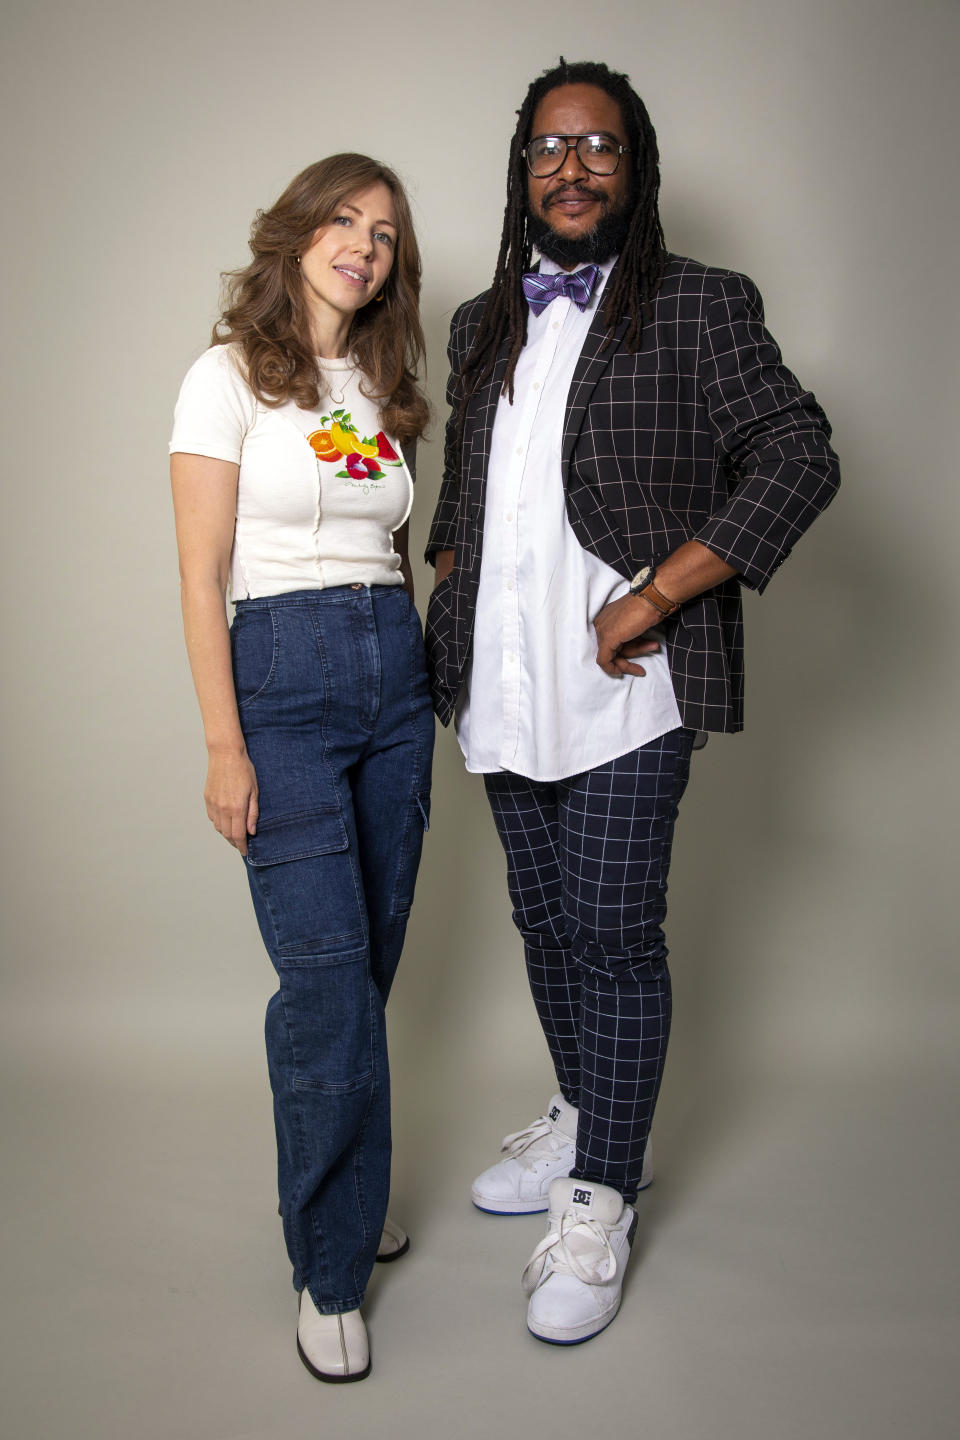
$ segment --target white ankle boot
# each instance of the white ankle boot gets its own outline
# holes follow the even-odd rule
[[[377,1261],[383,1263],[394,1261],[407,1253],[410,1247],[410,1241],[408,1236],[402,1228],[388,1216],[385,1220],[376,1256]]]
[[[318,1312],[308,1292],[305,1288],[301,1293],[297,1337],[297,1350],[306,1368],[319,1380],[334,1383],[358,1381],[366,1377],[370,1370],[369,1344],[365,1325],[359,1309],[340,1314],[326,1315]]]

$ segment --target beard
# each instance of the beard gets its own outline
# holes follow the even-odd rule
[[[541,254],[563,268],[590,263],[601,264],[620,253],[626,240],[632,219],[632,206],[629,199],[617,209],[605,211],[592,229],[579,236],[569,237],[557,233],[543,217],[527,212],[528,237]]]

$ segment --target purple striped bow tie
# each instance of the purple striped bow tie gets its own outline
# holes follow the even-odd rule
[[[591,264],[573,273],[562,272],[547,274],[536,272],[524,273],[522,277],[523,292],[534,315],[538,315],[559,295],[570,297],[582,312],[586,308],[601,272],[598,264]]]

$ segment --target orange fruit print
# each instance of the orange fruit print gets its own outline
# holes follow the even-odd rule
[[[341,451],[334,443],[328,430],[316,430],[307,436],[307,440],[320,460],[329,461],[339,460],[341,456]]]

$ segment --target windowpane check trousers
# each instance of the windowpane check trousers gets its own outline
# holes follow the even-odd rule
[[[676,814],[687,783],[694,731],[680,727],[600,767],[554,782],[537,782],[507,771],[485,775],[486,790],[506,857],[513,918],[523,938],[530,987],[564,1099],[579,1109],[575,1177],[614,1187],[631,1203],[636,1197],[647,1140],[663,1073],[671,1016],[671,990],[664,933],[667,881]]]

